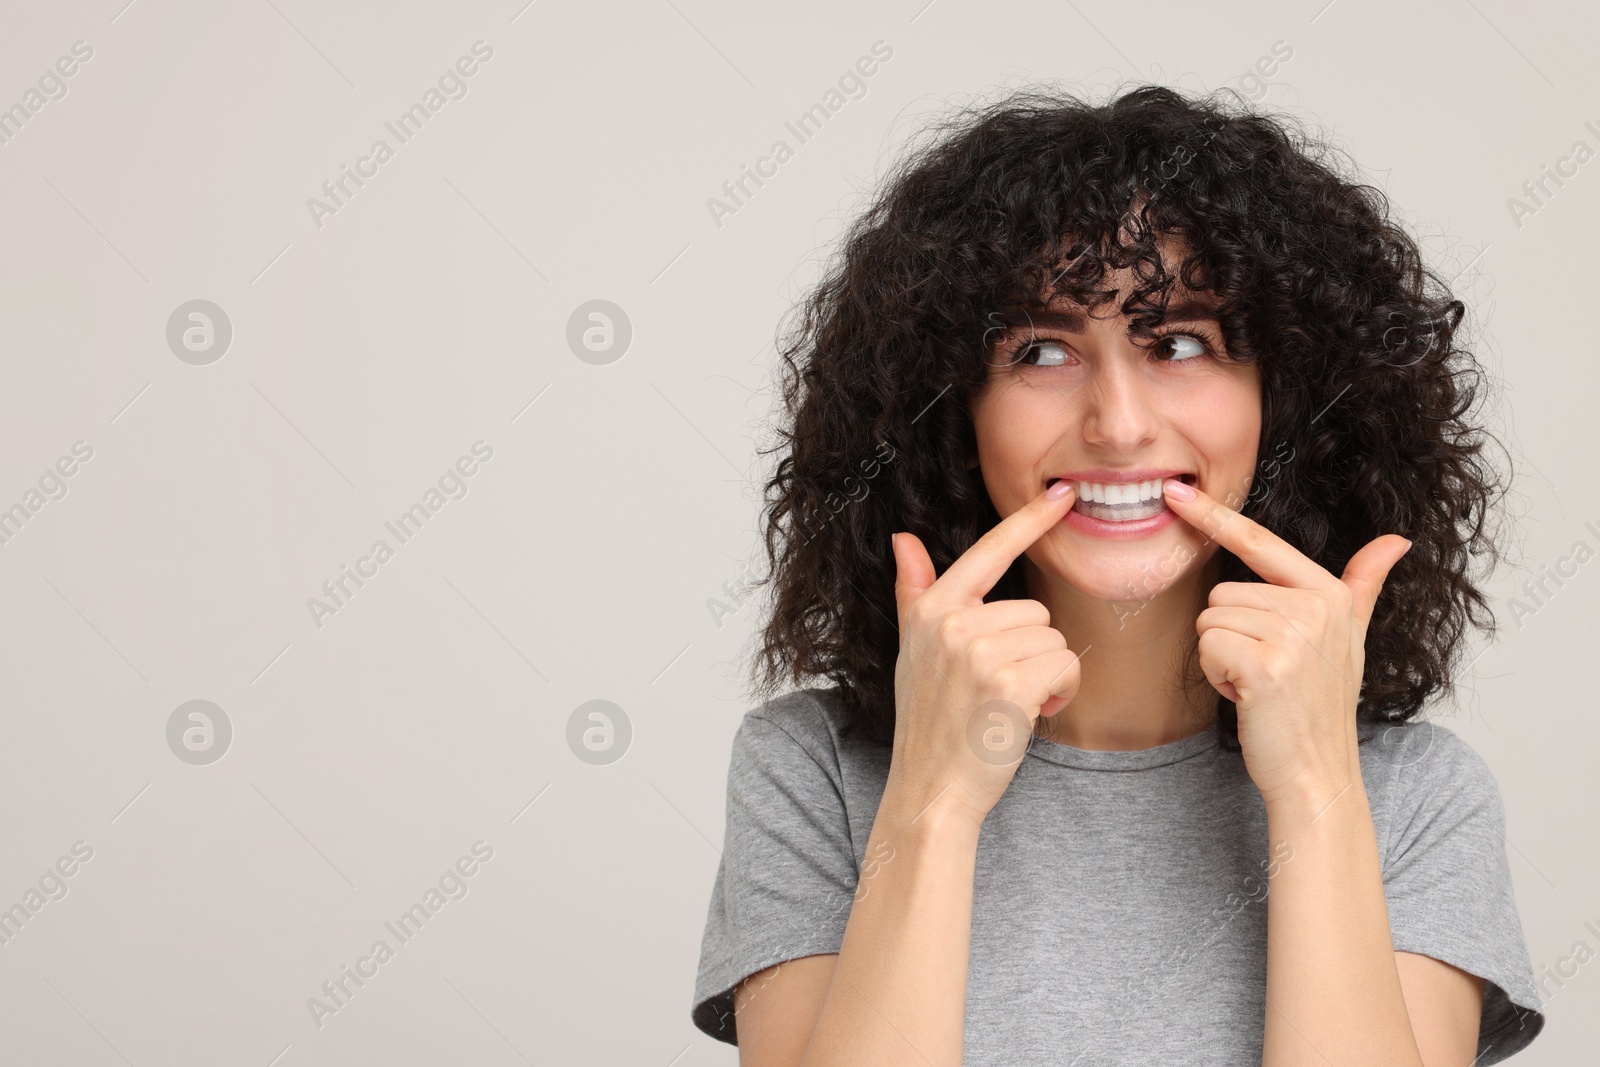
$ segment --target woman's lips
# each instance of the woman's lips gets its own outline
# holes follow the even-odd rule
[[[1158,477],[1132,481],[1109,481],[1103,482],[1073,481],[1075,496],[1073,510],[1107,522],[1133,522],[1151,518],[1166,510],[1163,488],[1165,478]],[[1190,485],[1196,484],[1196,477],[1188,472],[1172,476]],[[1047,484],[1053,484],[1061,479],[1052,477]]]
[[[1161,488],[1163,478],[1135,482],[1075,483],[1076,500],[1062,521],[1073,528],[1092,536],[1108,538],[1142,537],[1163,529],[1177,519],[1167,506]],[[1187,484],[1195,484],[1197,479],[1192,474],[1184,473],[1176,476]]]
[[[1079,510],[1076,502],[1062,519],[1062,523],[1074,530],[1098,538],[1113,539],[1145,537],[1161,531],[1178,521],[1176,514],[1162,504],[1160,510],[1147,517],[1121,520],[1107,520]]]

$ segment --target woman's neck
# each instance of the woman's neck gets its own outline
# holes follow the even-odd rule
[[[1030,596],[1048,607],[1052,625],[1066,637],[1068,648],[1080,655],[1081,684],[1073,701],[1052,717],[1039,719],[1035,731],[1046,739],[1079,748],[1097,750],[1132,750],[1152,747],[1189,737],[1215,724],[1218,693],[1202,678],[1188,689],[1183,683],[1186,656],[1195,637],[1194,623],[1214,580],[1215,556],[1208,566],[1146,600],[1114,603],[1088,597],[1024,560]]]

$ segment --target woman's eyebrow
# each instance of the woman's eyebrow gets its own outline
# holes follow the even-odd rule
[[[1162,318],[1161,322],[1193,322],[1216,321],[1217,306],[1210,301],[1194,299],[1185,299],[1170,304]]]
[[[1084,333],[1085,315],[1081,310],[1070,308],[1031,309],[1020,312],[1025,318],[1013,325],[1012,329],[1022,329],[1028,326],[1059,329],[1076,333]],[[1182,299],[1169,304],[1160,321],[1166,323],[1214,321],[1216,308],[1211,302],[1197,299]]]

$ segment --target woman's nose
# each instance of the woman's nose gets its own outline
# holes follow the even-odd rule
[[[1117,358],[1097,368],[1090,388],[1082,393],[1085,405],[1084,418],[1084,438],[1091,443],[1108,445],[1120,451],[1129,453],[1153,440],[1157,423],[1147,380],[1123,358]],[[1143,363],[1144,353],[1134,348],[1138,359]]]

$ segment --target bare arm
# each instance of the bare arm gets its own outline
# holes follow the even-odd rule
[[[1465,1067],[1475,1047],[1483,987],[1460,971],[1461,979],[1443,975],[1444,965],[1423,957],[1404,961],[1392,946],[1378,850],[1368,799],[1358,775],[1348,782],[1317,787],[1268,805],[1269,837],[1290,842],[1294,854],[1277,872],[1268,899],[1268,973],[1263,1065],[1267,1067],[1323,1067],[1327,1063],[1367,1063],[1411,1067]]]
[[[1409,1017],[1424,1064],[1456,1067],[1475,1063],[1486,982],[1483,978],[1423,954],[1397,950],[1395,957]]]
[[[1214,688],[1237,705],[1238,736],[1247,770],[1263,797],[1273,855],[1285,844],[1291,852],[1274,877],[1268,903],[1266,1002],[1263,1067],[1323,1067],[1327,1064],[1372,1064],[1387,1067],[1456,1067],[1475,1045],[1482,987],[1434,960],[1401,961],[1393,946],[1378,841],[1361,770],[1357,725],[1368,623],[1387,574],[1412,544],[1396,534],[1383,534],[1357,550],[1338,578],[1271,531],[1191,486],[1170,479],[1164,484],[1170,507],[1238,556],[1263,582],[1218,582],[1196,621],[1201,666]]]
[[[969,817],[937,801],[920,813],[886,790],[868,843],[869,867],[863,873],[838,954],[811,956],[778,965],[741,983],[735,997],[741,1067],[843,1067],[869,1063],[883,1067],[959,1067],[962,1058],[974,875],[978,829]]]
[[[1013,778],[1039,715],[1054,715],[1075,696],[1080,679],[1077,659],[1039,601],[982,599],[1017,557],[1061,520],[1073,500],[1072,483],[1058,481],[989,530],[938,578],[926,550],[912,533],[892,537],[897,569],[895,592],[902,651],[896,666],[894,742],[886,787],[879,805],[839,953],[754,976],[763,984],[736,991],[735,1006],[742,1064],[753,1067],[960,1067],[964,1052],[965,1007],[977,846],[981,825]]]

